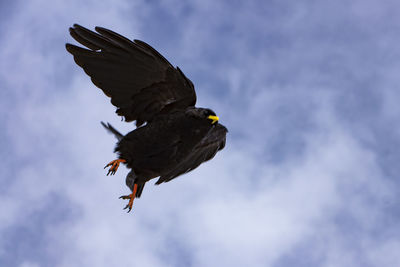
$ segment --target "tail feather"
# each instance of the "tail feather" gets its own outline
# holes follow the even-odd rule
[[[105,124],[106,123],[102,122],[101,123],[106,130],[115,135],[115,136],[118,140],[119,142],[123,137],[123,135],[118,131],[110,124],[109,123]]]

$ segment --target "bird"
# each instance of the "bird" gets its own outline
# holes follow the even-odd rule
[[[107,175],[114,175],[122,162],[130,170],[126,177],[126,184],[131,193],[120,197],[125,200],[129,200],[125,208],[130,213],[135,198],[140,198],[146,183],[150,180],[158,177],[157,185],[168,182],[181,175],[193,170],[204,162],[214,158],[217,152],[223,149],[226,143],[227,128],[219,122],[219,118],[214,111],[208,108],[195,107],[197,97],[192,81],[186,77],[179,67],[175,67],[155,49],[145,42],[135,39],[131,40],[111,30],[97,26],[93,31],[74,23],[69,29],[70,36],[82,46],[66,43],[66,50],[72,55],[76,64],[81,67],[90,78],[94,85],[101,89],[111,100],[111,104],[117,108],[115,112],[127,122],[135,122],[136,128],[124,136],[110,124],[101,122],[105,129],[114,135],[117,141],[114,151],[119,157],[109,163],[103,168],[109,168]]]

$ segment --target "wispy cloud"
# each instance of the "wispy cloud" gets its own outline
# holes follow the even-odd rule
[[[148,3],[144,2],[114,1],[110,3],[86,2],[38,1],[14,5],[1,27],[0,50],[1,121],[4,131],[0,132],[3,164],[0,186],[0,266],[123,266],[130,265],[155,266],[394,266],[399,260],[397,253],[400,241],[397,178],[399,173],[397,148],[400,143],[398,121],[400,111],[396,104],[399,62],[397,27],[400,21],[395,14],[399,7],[396,1],[379,2],[370,0],[332,3],[287,3],[280,1],[217,2],[205,1],[182,2],[174,1]],[[134,214],[125,214],[118,196],[129,192],[124,184],[125,169],[120,169],[115,177],[106,177],[102,168],[111,158],[115,140],[101,128],[99,121],[109,121],[124,132],[132,130],[133,126],[120,122],[107,98],[94,87],[64,48],[64,43],[73,41],[68,36],[68,27],[76,22],[89,27],[98,25],[109,27],[127,36],[148,41],[195,81],[200,105],[212,107],[230,129],[227,147],[212,161],[173,182],[159,186],[146,186],[143,197],[135,203]]]

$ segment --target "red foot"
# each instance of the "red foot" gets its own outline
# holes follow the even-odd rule
[[[110,166],[112,167],[108,170],[107,177],[109,174],[113,175],[115,174],[121,162],[126,162],[126,160],[122,159],[117,159],[115,160],[114,160],[107,164],[104,168],[104,169]]]
[[[137,184],[134,184],[134,188],[132,194],[119,197],[122,199],[129,199],[129,201],[127,205],[126,205],[124,209],[128,209],[128,213],[132,210],[133,202],[134,201],[137,189]]]

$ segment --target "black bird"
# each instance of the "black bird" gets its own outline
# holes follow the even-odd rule
[[[139,40],[130,40],[110,30],[100,27],[95,27],[95,33],[79,25],[75,24],[69,30],[72,37],[86,48],[80,47],[67,43],[66,48],[74,57],[75,62],[91,77],[92,82],[111,98],[111,103],[117,107],[116,113],[124,118],[126,122],[136,121],[137,128],[124,136],[110,125],[102,123],[105,128],[116,136],[118,140],[115,150],[118,154],[118,159],[112,161],[105,167],[110,167],[108,174],[114,175],[121,163],[126,164],[131,170],[126,178],[126,183],[133,193],[120,198],[129,199],[128,212],[132,209],[133,200],[141,196],[145,183],[151,179],[159,177],[157,184],[169,181],[196,168],[202,163],[213,158],[217,152],[225,147],[227,129],[222,125],[218,123],[219,119],[211,109],[195,107],[196,95],[193,84],[178,67],[174,68],[164,57],[148,44]]]

